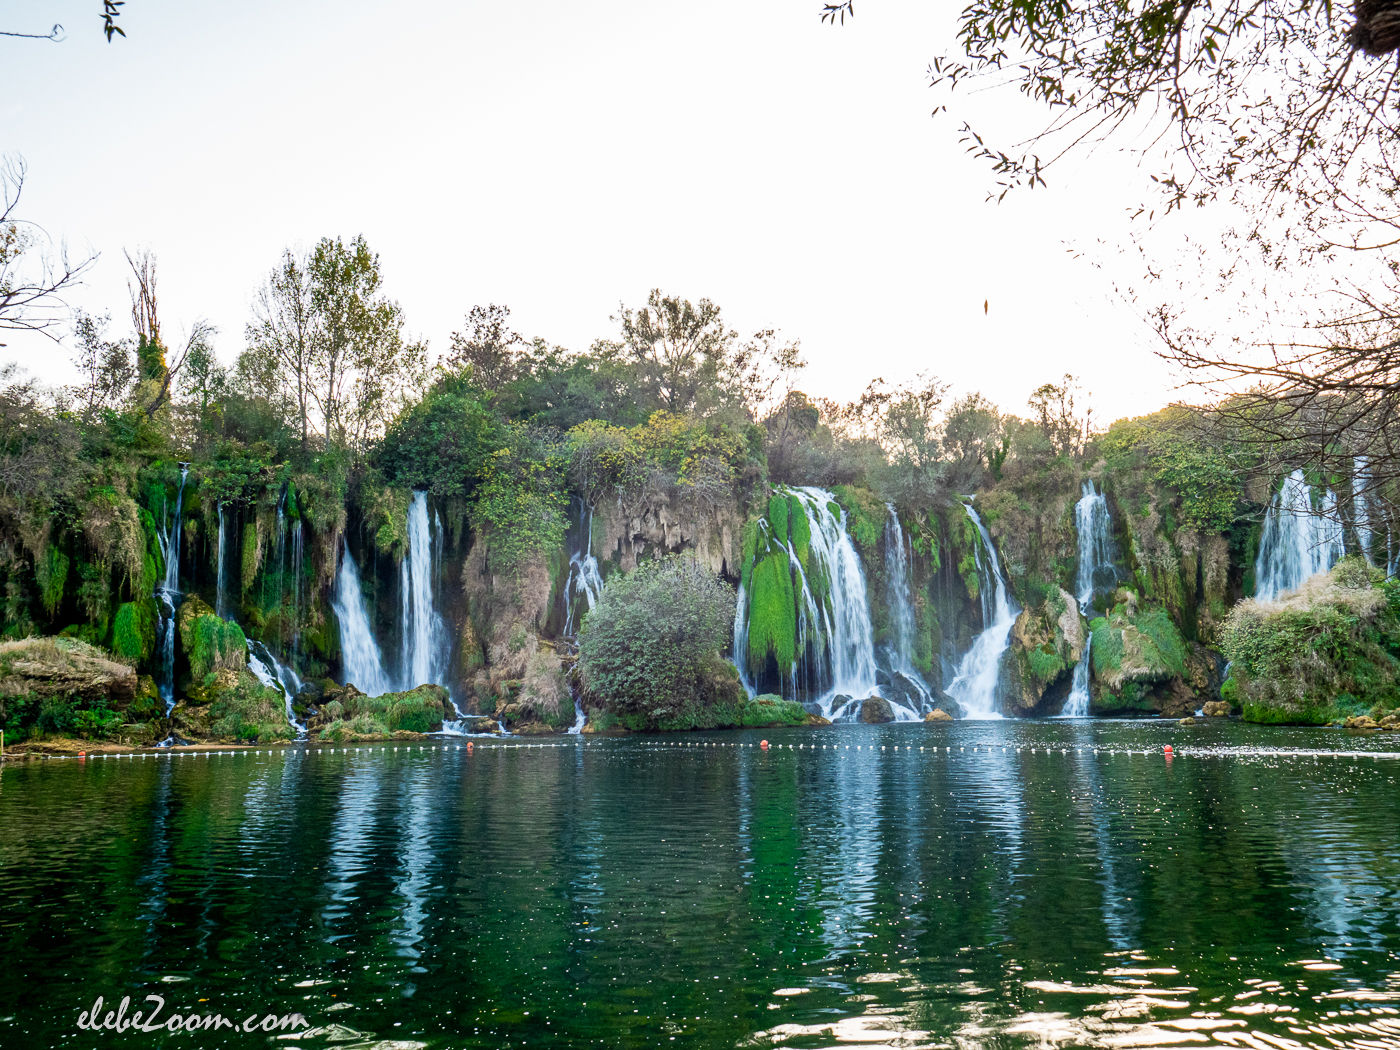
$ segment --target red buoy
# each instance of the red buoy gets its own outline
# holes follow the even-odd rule
[[[1173,747],[1169,744],[1164,746],[1164,753],[1168,755],[1173,754]]]
[[[86,755],[86,751],[78,751],[78,759],[85,759]]]
[[[765,751],[769,749],[769,742],[765,739],[760,741],[760,748]]]

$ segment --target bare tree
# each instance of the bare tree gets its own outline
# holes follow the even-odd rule
[[[43,248],[51,240],[39,225],[17,215],[28,168],[21,157],[7,157],[0,164],[0,322],[0,329],[43,334],[56,342],[69,319],[70,309],[65,294],[80,282],[82,275],[98,259],[95,254],[74,262],[61,245],[55,257]]]
[[[288,249],[279,266],[270,273],[254,304],[254,319],[246,328],[249,346],[275,363],[274,373],[278,378],[280,386],[289,391],[297,411],[302,447],[306,447],[309,441],[310,417],[315,364],[313,338],[315,320],[307,267]]]

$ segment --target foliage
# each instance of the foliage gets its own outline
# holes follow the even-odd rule
[[[563,445],[551,434],[523,424],[510,423],[503,430],[504,445],[489,456],[468,513],[473,528],[487,538],[493,564],[501,571],[510,572],[530,559],[561,547],[567,527]]]
[[[181,643],[189,663],[192,679],[201,681],[214,672],[225,670],[240,670],[246,663],[247,639],[238,623],[225,620],[211,612],[193,619],[189,631],[181,631]]]
[[[734,613],[734,592],[692,559],[675,556],[643,563],[630,573],[610,577],[596,607],[586,615],[579,637],[579,666],[587,692],[609,710],[642,717],[648,726],[656,726],[674,714],[687,699],[715,692],[706,688],[719,652],[728,644]]]
[[[202,680],[197,696],[208,705],[210,731],[215,738],[240,743],[274,742],[295,739],[295,733],[286,721],[283,697],[279,690],[263,685],[250,671],[226,669],[208,673]]]
[[[120,604],[113,620],[113,651],[118,657],[138,662],[148,660],[155,649],[157,625],[153,603],[149,598]]]
[[[1222,633],[1222,650],[1232,662],[1231,677],[1248,721],[1325,722],[1370,708],[1378,713],[1400,704],[1400,618],[1397,614],[1394,583],[1378,581],[1378,574],[1358,559],[1346,559],[1326,577],[1307,582],[1299,593],[1268,607],[1247,600],[1232,611]],[[1349,704],[1340,703],[1343,696],[1352,698]]]
[[[491,455],[500,445],[502,426],[480,391],[465,374],[443,374],[420,400],[395,418],[376,454],[375,462],[389,482],[403,488],[428,488],[438,497],[446,499],[470,496]]]

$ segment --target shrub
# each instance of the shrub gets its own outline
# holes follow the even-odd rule
[[[735,608],[734,592],[692,559],[677,556],[644,563],[631,573],[611,576],[596,606],[585,619],[579,638],[579,665],[586,690],[606,709],[620,715],[639,716],[643,727],[658,728],[690,702],[725,691],[732,696],[737,677],[716,681],[718,654],[729,641]]]
[[[190,664],[192,679],[202,681],[212,672],[228,669],[238,670],[246,666],[247,639],[239,625],[208,612],[194,620],[190,638],[182,637],[182,644]]]

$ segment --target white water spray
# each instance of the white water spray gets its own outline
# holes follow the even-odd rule
[[[353,684],[368,696],[380,695],[392,691],[392,684],[384,666],[381,652],[371,629],[357,567],[348,546],[342,540],[342,555],[331,605],[338,621],[342,660],[342,673],[346,684]]]
[[[1312,494],[1302,470],[1294,470],[1288,476],[1270,504],[1265,520],[1255,567],[1256,584],[1255,597],[1261,601],[1274,601],[1287,592],[1295,591],[1310,577],[1329,570],[1344,554],[1343,527],[1337,512],[1336,495],[1328,489],[1323,496],[1320,509],[1314,509]]]
[[[1090,479],[1082,484],[1081,497],[1074,507],[1078,545],[1078,559],[1076,579],[1076,598],[1081,614],[1089,617],[1097,587],[1106,575],[1113,573],[1111,518],[1105,497]],[[1092,634],[1087,632],[1080,660],[1075,666],[1069,695],[1061,713],[1061,717],[1081,717],[1089,715]]]
[[[177,493],[173,522],[164,521],[158,532],[158,539],[165,562],[165,573],[162,583],[157,586],[155,596],[159,604],[157,632],[161,648],[161,679],[158,686],[158,692],[165,706],[167,718],[175,706],[174,693],[174,664],[176,609],[182,596],[179,587],[179,563],[181,544],[183,490],[188,476],[188,464],[181,464],[180,484]]]
[[[998,719],[1003,717],[999,709],[1000,662],[1009,645],[1010,634],[1019,610],[1008,594],[997,553],[989,533],[972,505],[964,504],[966,512],[975,525],[982,542],[974,551],[979,581],[979,591],[984,627],[958,665],[956,675],[946,691],[963,707],[965,717],[971,719]]]

